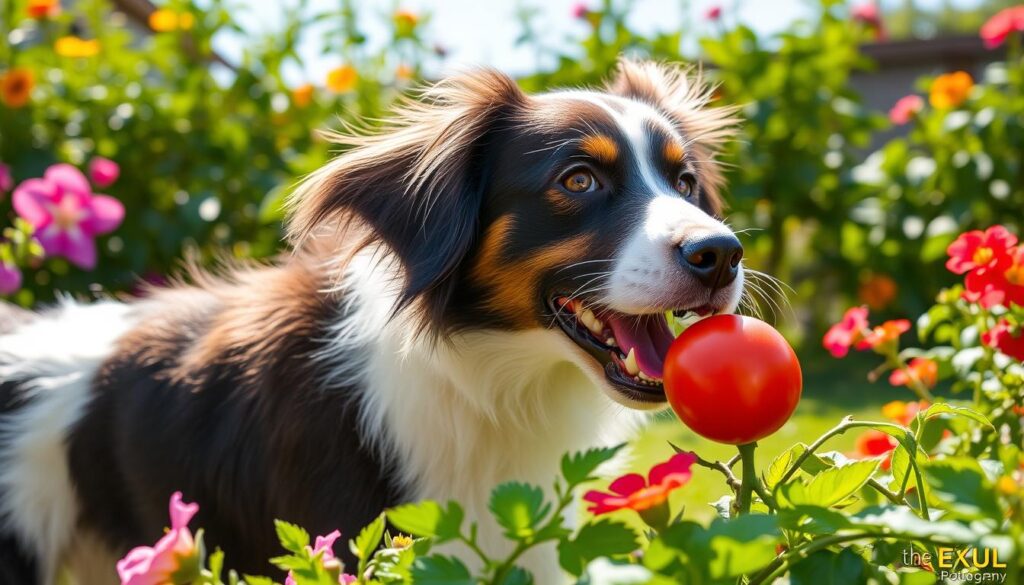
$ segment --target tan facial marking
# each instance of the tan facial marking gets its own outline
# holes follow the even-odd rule
[[[581,209],[582,205],[580,200],[569,196],[557,189],[552,188],[545,191],[545,198],[552,207],[556,213],[563,214],[570,214],[578,212]]]
[[[685,154],[685,151],[682,145],[675,141],[670,141],[665,144],[663,153],[666,160],[672,163],[678,164],[683,162]]]
[[[568,263],[579,257],[581,251],[592,245],[594,236],[590,234],[583,234],[560,241],[544,247],[525,258],[506,262],[502,257],[507,241],[515,226],[514,216],[505,214],[487,229],[472,271],[472,279],[488,291],[484,305],[489,309],[504,316],[519,330],[538,326],[535,316],[537,304],[540,300],[539,281],[544,272],[562,264]]]
[[[598,134],[586,136],[581,142],[581,150],[603,164],[610,165],[614,163],[618,157],[618,147],[614,140],[607,136]]]

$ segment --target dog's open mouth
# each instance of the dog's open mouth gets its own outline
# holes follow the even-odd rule
[[[602,364],[607,378],[613,386],[631,399],[642,402],[664,402],[666,399],[662,382],[665,357],[675,337],[664,312],[639,315],[632,315],[595,307],[588,307],[585,301],[555,295],[548,301],[555,319],[563,331],[578,345]],[[691,312],[704,316],[716,313],[718,309],[709,305],[673,311],[679,317]]]

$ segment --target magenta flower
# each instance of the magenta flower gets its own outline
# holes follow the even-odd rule
[[[889,111],[889,118],[892,123],[896,125],[903,125],[908,123],[916,113],[922,110],[924,106],[924,99],[917,95],[911,94],[899,99]]]
[[[704,15],[707,20],[712,21],[718,21],[721,17],[722,11],[722,7],[716,4],[711,6],[707,8]]]
[[[10,171],[10,167],[4,163],[0,163],[0,192],[9,192],[13,187],[13,179]]]
[[[22,280],[22,275],[20,270],[17,265],[0,260],[0,294],[8,295],[13,293],[21,288]]]
[[[589,9],[587,3],[580,1],[582,2],[577,2],[572,6],[571,13],[574,18],[582,20],[582,19],[586,19],[589,13]]]
[[[90,179],[97,187],[104,188],[114,183],[118,179],[120,172],[120,168],[117,163],[109,159],[101,157],[95,157],[90,161],[88,170]]]
[[[840,358],[847,355],[851,347],[862,340],[864,332],[868,327],[868,308],[864,306],[850,308],[845,312],[841,321],[831,326],[823,338],[823,347],[829,351],[834,357]]]
[[[91,269],[95,267],[97,254],[94,238],[117,228],[123,220],[125,211],[121,202],[107,195],[93,194],[86,178],[79,170],[69,164],[57,164],[47,168],[43,178],[26,179],[14,190],[13,205],[16,212],[35,228],[35,236],[48,256],[63,256],[80,268]]]
[[[321,562],[337,562],[333,550],[334,542],[341,536],[340,531],[336,530],[324,536],[317,536],[313,548],[307,547],[311,555],[322,554]],[[343,573],[339,575],[339,584],[346,585],[356,582],[356,577],[351,575]],[[293,575],[290,571],[285,580],[285,585],[297,585]]]
[[[116,566],[122,585],[164,585],[172,582],[172,577],[193,565],[193,569],[198,572],[198,547],[187,525],[200,508],[196,503],[183,504],[181,492],[175,492],[170,499],[169,512],[172,528],[152,547],[138,547],[129,552]]]

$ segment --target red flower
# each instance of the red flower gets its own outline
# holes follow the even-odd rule
[[[860,458],[872,458],[885,456],[881,465],[882,469],[889,469],[891,465],[891,453],[899,443],[893,437],[881,431],[872,429],[865,432],[856,438],[855,449],[855,457]]]
[[[722,11],[722,7],[716,4],[708,7],[705,13],[705,18],[710,21],[718,21],[721,17]]]
[[[982,334],[982,343],[1020,361],[1024,361],[1024,331],[1018,330],[1015,336],[1007,320],[1003,319],[998,322],[996,326]]]
[[[870,348],[876,348],[885,344],[896,341],[901,335],[910,329],[911,325],[910,321],[905,319],[887,321],[869,331],[856,345],[857,350],[862,350]]]
[[[984,41],[987,48],[992,49],[1001,45],[1012,32],[1017,31],[1024,31],[1024,6],[1017,6],[1002,10],[988,20],[980,29],[980,36]]]
[[[889,112],[889,118],[892,123],[896,125],[903,125],[909,123],[912,118],[915,114],[923,109],[924,105],[923,97],[912,94],[899,99]]]
[[[628,474],[620,477],[610,484],[609,489],[612,493],[590,490],[582,498],[592,504],[588,509],[591,513],[598,515],[625,509],[630,509],[640,512],[663,504],[673,490],[686,484],[692,476],[691,468],[697,458],[693,453],[683,452],[675,455],[666,462],[656,465],[650,470],[647,480],[640,474]]]
[[[930,388],[934,387],[938,380],[938,364],[933,360],[926,358],[915,358],[911,360],[906,369],[896,369],[890,374],[889,381],[893,386],[909,386],[912,381],[916,381]]]
[[[947,253],[950,257],[946,264],[947,269],[956,274],[963,274],[973,270],[995,268],[1001,263],[1005,263],[1007,259],[1009,250],[1017,243],[1017,238],[1004,227],[999,225],[990,227],[986,231],[974,230],[961,234],[947,249]]]
[[[863,332],[868,326],[868,307],[860,306],[847,309],[840,322],[833,325],[826,333],[823,338],[823,345],[834,357],[841,358],[848,354],[849,348],[860,340]]]
[[[974,270],[966,276],[963,298],[968,301],[977,303],[986,308],[998,305],[1008,306],[1013,303],[1024,307],[1024,247],[1016,246],[1008,250],[1005,254],[1001,254],[999,259],[992,268]]]

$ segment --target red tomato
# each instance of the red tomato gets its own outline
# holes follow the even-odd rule
[[[777,431],[792,415],[800,399],[802,388],[802,373],[796,354],[786,340],[771,326],[754,318],[736,315],[718,315],[701,320],[687,329],[673,342],[666,356],[664,371],[664,387],[672,408],[683,422],[699,435],[717,442],[738,445],[756,441]]]

